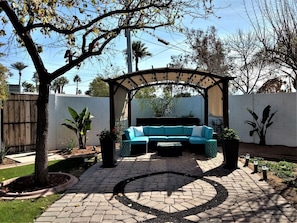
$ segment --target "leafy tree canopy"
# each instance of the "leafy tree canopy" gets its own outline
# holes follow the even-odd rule
[[[8,92],[7,77],[8,69],[1,64],[0,65],[0,101],[6,100],[8,96]],[[1,104],[0,107],[2,107]]]
[[[89,85],[89,90],[86,92],[84,92],[88,95],[95,97],[108,97],[109,95],[109,87],[107,83],[103,81],[104,80],[100,77],[96,77]]]
[[[135,95],[135,98],[155,98],[156,96],[156,88],[154,87],[144,87],[146,88],[142,88],[137,91]]]
[[[9,72],[9,69],[4,66],[0,63],[0,101],[6,100],[8,96],[8,90],[7,77],[11,75]],[[0,57],[3,56],[3,53],[0,52]],[[0,47],[4,45],[5,44],[0,43]],[[0,108],[2,107],[0,104]]]

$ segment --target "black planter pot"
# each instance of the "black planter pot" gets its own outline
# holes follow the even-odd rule
[[[102,157],[102,167],[107,168],[114,167],[116,162],[115,142],[114,140],[113,140],[100,140],[101,149]]]
[[[238,140],[232,139],[234,140],[222,140],[222,147],[224,159],[224,168],[231,169],[236,169],[238,166],[237,162],[238,164],[239,144],[239,140]]]

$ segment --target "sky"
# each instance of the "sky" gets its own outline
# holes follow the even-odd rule
[[[148,49],[152,56],[139,61],[139,69],[148,69],[162,67],[166,67],[170,61],[171,56],[183,53],[188,48],[185,44],[185,34],[177,32],[173,33],[161,28],[152,33],[140,32],[136,34],[131,34],[132,41],[140,40]],[[215,12],[217,16],[212,16],[207,19],[198,19],[193,22],[190,20],[183,21],[184,26],[191,28],[205,30],[211,26],[215,26],[218,32],[218,36],[223,39],[225,37],[229,35],[235,34],[238,29],[249,30],[251,27],[249,20],[245,12],[244,0],[213,0],[213,5],[218,8]],[[94,60],[89,61],[83,64],[79,70],[73,69],[64,75],[69,81],[69,84],[65,86],[64,90],[66,94],[75,94],[76,90],[76,85],[73,81],[74,75],[80,75],[81,81],[79,84],[79,88],[83,94],[89,89],[89,83],[100,74],[104,76],[105,70],[113,71],[114,70],[121,73],[127,73],[127,66],[123,52],[126,48],[126,37],[122,35],[114,41],[117,49],[112,57],[105,58],[104,62],[100,63]],[[1,63],[6,67],[11,68],[11,64],[18,62],[22,62],[29,67],[23,69],[21,82],[26,81],[33,84],[32,77],[35,70],[33,65],[30,59],[24,51],[24,49],[19,49],[17,50],[10,50],[7,56],[1,58]],[[57,69],[61,66],[61,61],[58,61],[55,57],[55,53],[48,52],[50,56],[46,60],[46,66],[49,71]],[[18,84],[19,78],[17,70],[10,69],[13,74],[13,76],[8,79],[9,84]],[[165,45],[158,41],[158,38],[166,41],[170,44]],[[134,72],[134,63],[132,66]]]

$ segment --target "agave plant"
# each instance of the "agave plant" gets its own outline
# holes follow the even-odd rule
[[[7,147],[3,142],[1,143],[0,144],[0,165],[3,161],[3,160],[9,151],[10,149],[10,147]]]
[[[271,121],[274,116],[276,112],[270,113],[271,106],[269,105],[265,107],[262,114],[262,119],[260,123],[258,120],[259,118],[257,114],[251,110],[252,109],[247,108],[248,112],[252,115],[255,121],[245,121],[245,123],[250,125],[253,129],[249,132],[249,135],[252,136],[256,132],[260,139],[259,145],[266,145],[266,135],[267,129],[274,123]]]
[[[64,120],[65,122],[61,124],[63,125],[72,130],[73,130],[78,138],[79,144],[79,148],[81,149],[85,149],[86,147],[87,133],[90,129],[91,131],[91,120],[93,117],[88,110],[88,108],[87,107],[83,109],[83,110],[79,115],[73,108],[69,107],[68,108],[69,112],[71,115],[73,120],[67,119]]]

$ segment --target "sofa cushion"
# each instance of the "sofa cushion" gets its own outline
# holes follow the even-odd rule
[[[167,141],[174,142],[185,142],[189,140],[189,137],[187,136],[168,136],[167,139]]]
[[[201,126],[194,126],[192,132],[191,136],[194,136],[203,137],[203,128],[205,127]]]
[[[166,135],[164,133],[164,127],[162,126],[150,126],[149,131],[149,136],[162,136]]]
[[[152,135],[154,136],[149,136],[149,141],[152,142],[162,142],[167,141],[167,136],[158,136]]]
[[[183,129],[183,135],[187,136],[191,136],[193,130],[193,126],[184,126]]]
[[[149,138],[146,136],[137,136],[139,137],[135,137],[131,140],[131,144],[133,145],[140,144],[147,144],[149,142]]]
[[[189,142],[192,144],[206,144],[204,143],[208,140],[202,137],[192,136],[190,137],[189,138]]]
[[[144,136],[148,136],[149,134],[149,132],[150,126],[143,126],[143,130]]]
[[[141,126],[135,126],[134,128],[133,126],[134,132],[135,137],[144,136],[143,127]]]
[[[183,127],[181,126],[164,126],[164,134],[167,136],[178,136],[183,135]]]

